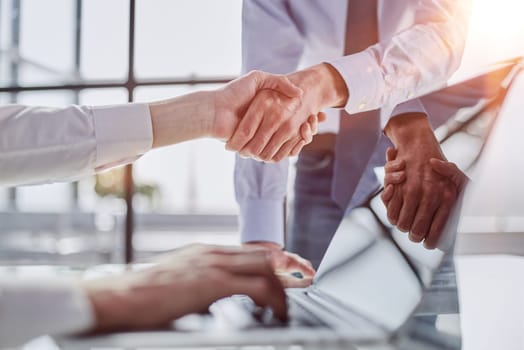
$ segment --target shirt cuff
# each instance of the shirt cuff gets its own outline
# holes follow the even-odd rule
[[[284,245],[284,205],[282,200],[262,199],[251,199],[240,205],[240,230],[242,243],[260,241],[276,243],[283,247]]]
[[[117,106],[90,107],[94,118],[95,132],[97,143],[97,154],[95,168],[101,168],[108,164],[120,162],[125,159],[133,158],[142,155],[151,149],[153,140],[152,124],[148,105],[137,103]]]
[[[380,96],[379,92],[384,91],[384,83],[381,71],[379,66],[369,50],[338,58],[326,62],[335,68],[342,77],[345,82],[349,92],[349,98],[344,108],[349,114],[353,114],[376,109],[381,107]]]
[[[428,116],[427,112],[420,99],[414,99],[399,104],[393,108],[384,108],[381,112],[381,126],[383,130],[391,118],[405,114],[410,113],[422,113]]]
[[[18,345],[35,337],[43,335],[61,335],[81,333],[89,330],[95,325],[95,317],[90,302],[81,287],[72,282],[56,280],[30,281],[17,280],[6,282],[2,281],[0,287],[0,306],[1,314],[0,319],[5,318],[6,324],[1,326],[0,333],[2,346],[9,346]]]

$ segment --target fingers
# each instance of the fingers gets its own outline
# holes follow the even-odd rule
[[[454,163],[440,160],[433,157],[430,161],[431,166],[434,171],[452,181],[459,190],[460,191],[463,187],[467,180],[467,177]]]
[[[404,171],[406,167],[406,164],[404,160],[392,160],[390,161],[389,161],[385,164],[384,169],[386,173],[390,173],[395,172]]]
[[[299,272],[306,278],[310,278],[314,276],[316,272],[311,263],[307,260],[303,258],[296,254],[278,250],[271,250],[270,254],[270,258],[273,268],[278,272]]]
[[[319,113],[315,115],[311,115],[308,119],[308,121],[311,127],[313,136],[317,134],[318,132],[318,124],[324,122],[327,118],[326,114],[323,112],[319,112]]]
[[[313,278],[307,277],[309,278],[298,278],[291,274],[287,273],[277,273],[277,276],[280,281],[285,288],[305,288],[311,285]]]
[[[424,246],[428,249],[435,249],[438,245],[444,228],[452,209],[453,205],[445,204],[438,209],[434,217],[432,222],[431,227],[424,243]]]
[[[264,275],[273,273],[273,267],[268,252],[265,250],[257,249],[259,250],[253,250],[249,252],[245,251],[241,253],[217,256],[213,262],[213,266],[232,273],[239,274],[255,274]]]
[[[288,123],[284,123],[275,133],[271,138],[271,139],[260,154],[260,158],[263,160],[272,160],[283,145],[289,140],[291,136],[295,134],[295,128],[292,122],[290,120]]]
[[[295,146],[304,141],[305,140],[302,140],[301,136],[297,136],[291,140],[287,141],[278,151],[272,159],[271,161],[276,162],[278,162],[289,156],[292,152],[292,151],[295,147]]]
[[[298,155],[302,149],[306,144],[304,140],[301,140],[293,149],[290,154],[291,157],[294,157]]]
[[[302,96],[303,92],[300,88],[295,85],[284,75],[278,75],[257,71],[253,71],[248,74],[252,74],[256,82],[257,90],[267,89],[271,89],[283,94],[291,98],[298,97]]]
[[[307,122],[303,123],[300,128],[300,135],[304,141],[308,144],[312,141],[314,133],[315,134],[316,134],[317,124],[316,120],[316,116],[310,116]]]
[[[270,306],[276,317],[283,321],[287,320],[287,305],[286,296],[282,285],[278,278],[274,275],[241,275],[231,274],[229,277],[229,281],[224,285],[225,289],[222,294],[224,296],[229,296],[237,294],[248,295],[258,306]]]
[[[239,123],[231,138],[226,142],[226,149],[232,151],[239,151],[243,150],[253,137],[261,125],[264,119],[264,110],[262,104],[261,98],[256,97],[249,107],[246,113]]]
[[[252,251],[261,251],[265,253],[269,260],[274,271],[283,272],[300,272],[305,278],[309,277],[313,277],[316,272],[310,261],[307,260],[296,254],[281,250],[277,244],[268,242],[254,242],[243,245],[245,247],[251,247]]]
[[[399,172],[387,173],[386,174],[384,179],[384,183],[387,188],[390,185],[397,185],[402,183],[406,181],[406,173],[403,171],[397,171]]]
[[[218,271],[229,273],[228,279],[221,284],[223,289],[220,296],[223,297],[235,294],[243,294],[247,295],[253,299],[257,305],[271,307],[278,318],[285,321],[287,317],[287,310],[286,299],[282,284],[278,278],[274,273],[268,249],[255,249],[249,251],[242,249],[245,252],[233,252],[233,254],[223,254],[213,256],[211,266]]]
[[[394,192],[394,186],[392,185],[387,185],[381,195],[381,198],[385,206],[388,207],[388,205],[393,196]]]
[[[389,147],[386,152],[386,158],[387,162],[394,161],[397,155],[397,150],[395,148]]]
[[[323,112],[319,112],[317,115],[318,121],[319,123],[323,122],[327,120],[327,115]]]
[[[318,125],[319,121],[324,121],[326,117],[324,113],[320,113],[317,115],[311,115],[306,122],[301,125],[300,130],[301,139],[296,137],[289,141],[285,143],[277,153],[272,160],[276,162],[280,161],[286,157],[291,156],[289,157],[297,156],[305,145],[311,143],[314,135],[318,134]]]
[[[420,200],[420,196],[416,193],[407,193],[404,197],[402,207],[398,218],[397,225],[398,229],[404,232],[407,232],[411,230],[412,224],[416,214]]]
[[[271,161],[277,152],[290,137],[297,135],[301,124],[296,127],[294,125],[295,121],[292,120],[295,106],[284,100],[279,96],[274,96],[269,99],[262,97],[261,106],[257,105],[255,109],[262,109],[262,120],[256,132],[247,136],[251,138],[243,148],[241,154],[259,159],[265,161]],[[267,153],[268,145],[271,145],[272,153]],[[277,144],[275,142],[277,137],[284,142]],[[248,109],[248,113],[252,109],[253,105]],[[242,127],[242,120],[238,128]],[[236,141],[232,138],[232,142]],[[249,116],[246,114],[246,118]]]
[[[438,197],[434,195],[424,196],[418,208],[417,213],[413,222],[410,232],[409,236],[410,240],[417,243],[421,242],[425,238],[426,238],[430,229],[435,213],[438,208],[440,202]]]
[[[396,225],[398,221],[401,209],[403,204],[403,200],[402,193],[400,193],[400,191],[395,190],[388,204],[387,209],[387,213],[388,219],[392,225]]]

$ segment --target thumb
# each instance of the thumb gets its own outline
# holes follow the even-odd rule
[[[260,76],[257,80],[257,90],[266,89],[271,89],[283,94],[291,98],[298,97],[302,96],[303,92],[300,88],[295,85],[284,75],[276,75],[260,72]]]
[[[386,152],[386,155],[387,161],[391,161],[395,160],[395,159],[397,155],[397,150],[395,148],[391,147],[389,147]]]

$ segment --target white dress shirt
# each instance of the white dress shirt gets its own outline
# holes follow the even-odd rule
[[[444,85],[446,81],[459,66],[465,41],[470,4],[470,0],[378,0],[378,17],[380,42],[361,52],[343,57],[346,27],[347,1],[337,0],[245,0],[243,11],[243,72],[255,69],[277,73],[288,73],[300,68],[324,62],[330,63],[338,71],[345,81],[351,94],[344,109],[351,114],[381,108],[381,123],[383,128],[390,118],[404,113],[425,111],[422,104],[415,98]],[[240,207],[240,222],[243,241],[270,241],[283,244],[283,230],[284,226],[283,205],[287,188],[288,160],[275,164],[267,164],[237,157],[235,172],[236,197]],[[338,132],[340,111],[328,109],[328,121],[320,125],[319,132]]]
[[[90,107],[72,106],[60,109],[14,105],[0,106],[0,186],[10,186],[67,181],[91,174],[98,170],[130,162],[151,149],[153,139],[151,120],[148,106],[144,104],[129,104],[122,106]],[[34,281],[8,280],[0,278],[0,348],[13,346],[37,336],[45,334],[67,334],[85,331],[93,326],[94,319],[90,304],[82,290],[73,282],[53,280]]]

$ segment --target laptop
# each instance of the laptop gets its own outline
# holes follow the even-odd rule
[[[344,348],[351,346],[385,344],[405,330],[413,316],[421,314],[421,301],[428,290],[435,287],[435,274],[452,256],[457,228],[461,212],[463,193],[459,198],[442,233],[437,250],[427,250],[422,245],[410,242],[405,233],[401,233],[389,224],[386,217],[386,211],[377,193],[364,205],[350,212],[341,222],[326,252],[311,286],[304,288],[287,289],[290,322],[286,323],[277,322],[268,309],[259,308],[246,296],[235,296],[217,301],[210,308],[208,315],[192,314],[175,321],[171,330],[119,333],[86,337],[56,338],[57,343],[64,348],[83,349],[100,347],[139,348],[187,348],[253,346],[270,345],[283,347],[297,345],[316,349],[334,345]],[[465,169],[475,164],[498,114],[494,101],[501,104],[507,87],[501,82],[516,69],[517,63],[511,62],[505,65],[441,91],[455,98],[462,85],[466,93],[471,93],[470,84],[491,81],[496,75],[498,87],[495,94],[491,88],[488,97],[483,89],[478,95],[477,102],[456,110],[443,127],[442,140],[451,141],[455,135],[469,131],[476,121],[486,130],[468,138],[471,144],[454,149],[457,160]],[[449,287],[445,283],[438,286],[441,290]],[[487,115],[491,123],[486,123]]]

